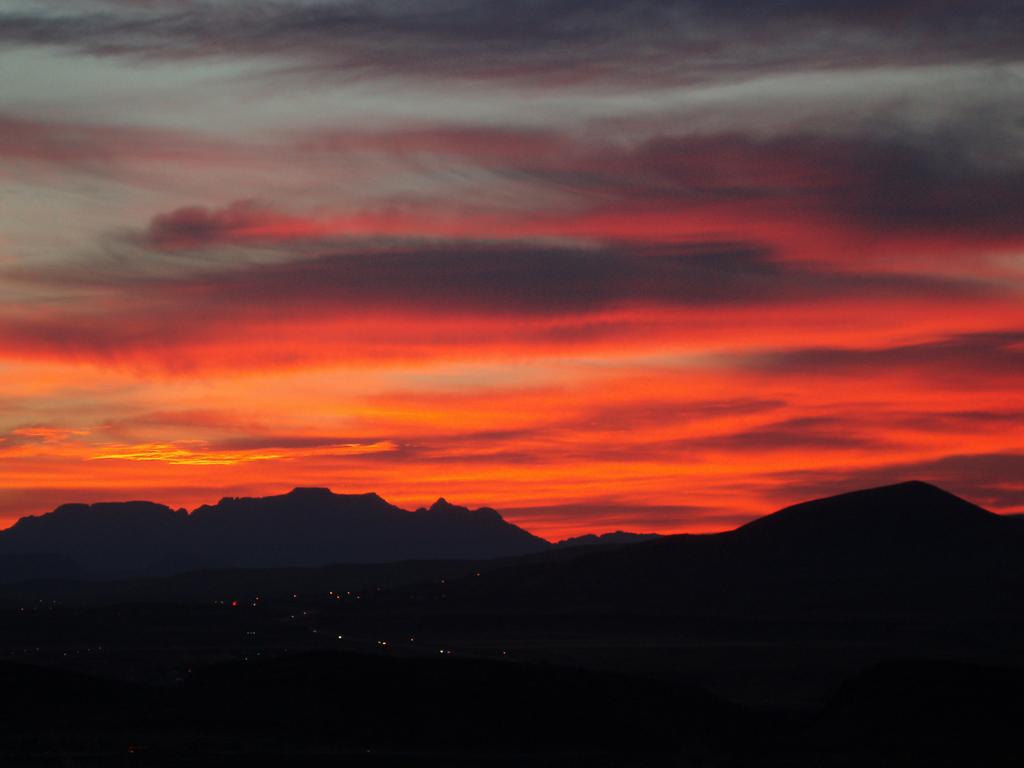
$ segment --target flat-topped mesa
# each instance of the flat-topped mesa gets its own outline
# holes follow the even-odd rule
[[[387,503],[381,496],[374,492],[354,493],[336,493],[328,487],[306,486],[297,486],[282,497],[265,497],[269,498],[285,498],[313,502],[319,501],[328,502],[335,500],[362,500]]]
[[[331,515],[343,512],[363,514],[402,512],[399,508],[388,503],[376,493],[338,494],[325,487],[296,487],[286,493],[262,497],[225,497],[213,505],[202,505],[193,510],[193,518],[208,519],[212,516],[222,519],[228,515],[258,515],[264,517],[296,516],[300,513]]]
[[[85,516],[92,515],[113,518],[129,515],[158,515],[162,516],[177,514],[181,511],[176,511],[165,505],[147,501],[127,501],[123,502],[69,503],[60,505],[47,515],[31,516],[18,521],[41,518],[50,515],[57,517]]]
[[[289,491],[286,495],[294,498],[298,497],[303,498],[331,498],[334,494],[330,488],[324,487],[308,486],[310,487],[298,486]]]

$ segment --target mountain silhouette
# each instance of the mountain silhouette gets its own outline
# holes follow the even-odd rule
[[[613,611],[622,610],[706,616],[812,615],[972,613],[1015,610],[1024,594],[1024,527],[1016,520],[996,515],[927,483],[909,482],[794,505],[723,534],[669,536],[621,548],[603,549],[569,561],[504,569],[446,586],[446,604],[462,603],[497,610]]]
[[[373,494],[344,495],[308,488],[269,498],[227,499],[188,513],[148,502],[65,506],[0,533],[0,571],[71,570],[69,581],[14,582],[0,588],[0,681],[6,692],[0,714],[0,751],[11,764],[52,764],[54,755],[95,764],[281,764],[307,753],[326,765],[357,758],[360,765],[635,765],[852,766],[1021,765],[1018,718],[1024,695],[1024,623],[1019,617],[1024,590],[1024,526],[925,483],[911,482],[796,504],[725,533],[638,539],[617,534],[552,545],[510,525],[491,509],[471,510],[440,499],[428,508],[405,512]],[[75,580],[73,559],[94,575],[134,568],[156,570],[210,559],[226,568],[152,578]],[[425,557],[467,548],[512,556],[365,563],[366,553]],[[327,566],[280,567],[296,558],[355,561]],[[271,565],[253,570],[231,565],[254,560]]]
[[[646,533],[636,533],[621,531],[615,531],[599,535],[586,534],[558,541],[555,546],[561,548],[600,545],[614,545],[631,544],[660,538],[660,534]]]
[[[201,568],[286,567],[319,566],[343,562],[364,563],[421,559],[456,559],[489,558],[526,554],[549,548],[549,543],[504,520],[494,509],[469,510],[440,499],[429,508],[411,512],[395,507],[376,494],[338,495],[325,488],[297,488],[287,494],[262,498],[226,498],[214,505],[203,505],[192,513],[149,502],[67,504],[46,515],[26,517],[0,534],[0,577],[13,556],[46,556],[75,562],[88,574],[111,576],[165,574]],[[67,567],[51,575],[67,576]],[[30,576],[41,575],[36,567]]]
[[[120,503],[64,504],[47,515],[23,517],[10,528],[0,532],[0,557],[35,555],[49,555],[71,560],[86,572],[130,573],[148,571],[151,567],[161,571],[162,562],[184,557],[188,522],[187,512],[151,502],[132,501]]]
[[[1017,519],[996,515],[927,483],[909,482],[794,505],[725,533],[659,537],[623,533],[578,537],[553,545],[508,522],[490,507],[473,510],[440,500],[410,513],[373,494],[336,494],[325,488],[297,488],[286,494],[261,498],[231,498],[187,512],[148,502],[66,504],[49,514],[24,518],[0,535],[0,580],[94,576],[158,576],[198,569],[296,568],[422,560],[475,561],[512,557],[507,563],[446,587],[446,604],[497,610],[643,610],[657,613],[747,616],[777,613],[885,613],[1010,610],[1024,594],[1024,528]],[[518,556],[567,550],[581,553],[575,557],[516,560]]]

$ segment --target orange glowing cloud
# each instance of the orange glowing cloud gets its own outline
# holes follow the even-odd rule
[[[906,32],[906,17],[875,3],[855,35],[824,35],[843,49],[823,71],[821,53],[800,27],[799,55],[781,59],[763,32],[715,46],[679,46],[730,9],[708,8],[682,26],[672,12],[657,13],[666,31],[639,61],[608,15],[580,13],[558,33],[509,41],[506,11],[482,11],[440,44],[420,20],[365,19],[383,38],[402,44],[373,46],[320,17],[285,18],[273,36],[262,26],[288,9],[237,15],[226,38],[220,6],[207,8],[193,25],[166,23],[141,7],[104,30],[84,16],[66,40],[50,15],[0,29],[0,40],[33,47],[44,30],[40,94],[0,104],[0,158],[12,213],[0,225],[0,517],[7,522],[62,502],[142,497],[189,508],[229,495],[277,494],[299,484],[378,492],[393,502],[415,508],[438,497],[506,510],[513,521],[552,538],[616,528],[676,531],[720,530],[788,502],[867,484],[919,476],[1001,511],[1024,510],[1024,154],[1009,97],[1017,87],[981,72],[992,86],[952,89],[964,97],[946,99],[947,83],[981,83],[965,50],[996,59],[1017,54],[1019,35],[963,46],[958,25],[914,26],[931,55],[955,61],[939,69],[915,61],[908,45],[888,47],[880,18]],[[68,65],[111,73],[93,94]],[[227,72],[201,73],[183,64],[216,54]],[[816,13],[814,25],[847,31],[847,20]],[[865,64],[889,61],[885,79]],[[125,53],[151,57],[143,69]]]

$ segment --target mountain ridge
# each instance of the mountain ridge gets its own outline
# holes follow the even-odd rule
[[[619,545],[636,543],[661,538],[663,534],[651,533],[637,533],[618,530],[601,534],[585,534],[556,541],[553,546],[562,548],[586,546],[615,544]]]
[[[834,496],[794,505],[723,533],[674,535],[623,547],[597,550],[563,563],[522,566],[484,574],[482,578],[463,580],[446,588],[446,608],[495,611],[644,612],[709,616],[840,615],[895,615],[1010,611],[1024,598],[1024,528],[1013,518],[997,515],[927,483],[911,482]]]
[[[509,522],[490,506],[472,509],[451,503],[442,496],[429,506],[410,511],[391,504],[375,492],[338,494],[325,487],[299,487],[285,493],[262,497],[226,496],[214,504],[202,504],[191,511],[149,501],[66,503],[45,514],[25,516],[0,533],[0,580],[67,577],[75,574],[113,578],[168,575],[193,570],[235,568],[318,567],[339,563],[369,563],[420,560],[475,560],[519,556],[567,545],[551,543]]]
[[[24,517],[0,534],[0,557],[35,555],[57,556],[75,561],[88,573],[105,576],[160,575],[202,568],[321,566],[341,562],[378,562],[423,559],[465,559],[510,556],[540,551],[551,544],[504,520],[493,508],[473,510],[440,500],[430,508],[410,512],[389,503],[375,493],[336,494],[327,488],[298,487],[287,493],[264,497],[225,497],[215,504],[201,505],[191,512],[147,501],[62,504],[51,513]]]
[[[846,589],[855,583],[874,593],[897,593],[927,578],[959,594],[982,575],[1017,578],[1016,561],[1023,548],[1024,528],[1013,518],[997,515],[930,484],[912,481],[794,504],[721,534],[657,536],[616,532],[550,543],[509,522],[490,506],[472,510],[440,499],[411,512],[391,504],[376,493],[336,494],[327,488],[298,487],[287,493],[264,497],[225,497],[215,504],[198,506],[192,513],[147,501],[61,505],[49,514],[25,517],[0,534],[0,559],[23,558],[8,569],[0,561],[0,581],[7,570],[27,578],[46,577],[46,563],[60,563],[61,574],[75,573],[75,565],[91,576],[155,576],[204,569],[301,567],[422,560],[475,560],[511,557],[567,548],[580,550],[581,556],[570,563],[513,566],[516,577],[498,592],[530,593],[529,587],[548,569],[570,569],[559,584],[544,586],[537,597],[540,605],[561,598],[579,602],[566,592],[584,583],[587,601],[600,600],[604,584],[632,584],[639,600],[665,600],[674,589],[684,602],[730,605],[772,604],[796,583],[808,604],[828,599],[828,589]],[[943,568],[967,568],[961,583],[940,576]],[[476,590],[507,577],[493,572],[473,586]],[[743,596],[774,589],[756,600]]]

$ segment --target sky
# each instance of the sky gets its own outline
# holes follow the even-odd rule
[[[227,496],[272,494],[309,484],[346,492],[372,491],[411,509],[443,496],[466,506],[492,506],[533,532],[552,538],[617,528],[660,532],[720,530],[798,500],[905,479],[927,479],[999,512],[1024,512],[1024,3],[1019,0],[500,0],[209,0],[0,0],[0,526],[69,501],[148,499],[190,508]]]

